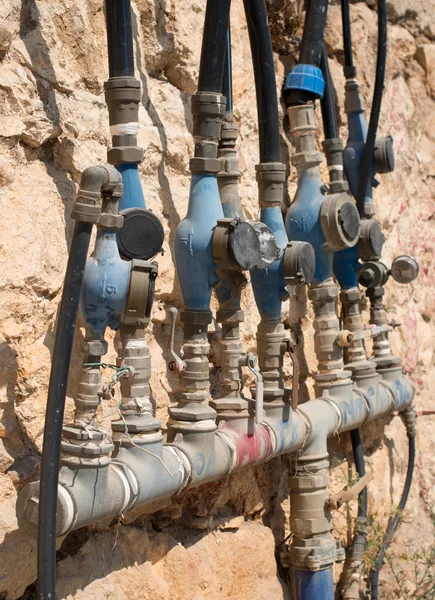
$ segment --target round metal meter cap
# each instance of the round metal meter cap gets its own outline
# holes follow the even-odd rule
[[[284,277],[287,283],[291,285],[305,284],[309,284],[313,281],[316,263],[314,250],[310,243],[299,241],[288,242],[284,255],[284,262],[283,266],[284,272]]]
[[[347,201],[349,202],[344,202],[338,211],[338,219],[344,234],[348,240],[354,240],[358,236],[360,225],[359,216],[356,208],[353,202]]]
[[[376,139],[374,152],[376,171],[380,174],[389,173],[393,171],[395,166],[394,152],[393,147],[393,138],[390,136]]]
[[[394,259],[391,268],[391,274],[394,280],[399,283],[406,284],[410,283],[418,276],[419,270],[419,266],[417,262],[413,257],[406,255],[402,255]]]
[[[361,224],[361,233],[358,242],[358,248],[360,256],[363,260],[367,260],[379,258],[381,256],[385,238],[377,221],[373,219],[362,219]]]
[[[258,237],[254,229],[250,224],[239,219],[235,219],[229,224],[228,241],[229,260],[238,268],[244,270],[252,269],[261,263],[260,244]]]
[[[164,234],[163,227],[158,217],[148,210],[143,208],[131,208],[121,212],[124,218],[123,226],[117,231],[117,239],[119,252],[124,258],[131,259],[135,259],[148,260],[155,256],[161,250],[164,239]]]

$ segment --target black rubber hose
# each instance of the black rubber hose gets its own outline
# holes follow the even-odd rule
[[[266,6],[264,0],[244,0],[244,6],[248,27],[254,71],[256,93],[260,147],[260,163],[280,162],[280,135],[278,113],[278,104],[274,62],[272,44],[268,21]]]
[[[342,20],[343,40],[345,64],[345,68],[354,67],[353,59],[352,46],[351,30],[350,19],[349,0],[341,0],[341,10]]]
[[[198,91],[203,91],[221,93],[222,89],[225,64],[226,43],[229,24],[229,17],[231,0],[207,0],[206,10],[203,34],[200,64],[198,82]]]
[[[393,536],[399,524],[401,516],[406,504],[409,494],[412,481],[415,462],[415,437],[408,437],[409,446],[408,449],[408,463],[406,477],[403,492],[396,512],[389,525],[382,545],[377,555],[374,568],[371,573],[371,596],[372,600],[378,600],[378,588],[380,572],[383,565],[385,554],[391,542]]]
[[[367,137],[364,149],[356,197],[356,202],[360,215],[364,215],[364,201],[369,180],[372,174],[372,169],[376,137],[382,101],[382,97],[385,77],[385,73],[387,52],[387,17],[386,0],[378,0],[377,4],[378,10],[378,36],[377,55],[376,74],[373,98]]]
[[[333,85],[331,76],[326,48],[324,43],[321,59],[321,68],[325,82],[325,87],[324,94],[321,100],[321,107],[324,135],[325,140],[330,139],[338,138],[338,129],[336,115],[336,109]]]
[[[39,500],[37,580],[39,600],[55,600],[56,564],[56,517],[60,450],[65,401],[71,355],[79,303],[80,293],[90,240],[92,224],[77,222],[75,226],[67,266],[56,331],[49,385],[45,422],[41,469]]]
[[[223,78],[222,93],[226,99],[226,113],[232,116],[233,110],[232,81],[232,60],[231,41],[231,37],[230,26],[227,32],[227,39],[225,59],[224,75]]]
[[[352,447],[356,471],[360,479],[365,475],[365,471],[364,452],[359,429],[355,429],[350,432]],[[365,487],[358,496],[358,517],[367,517],[368,505],[368,500],[367,487]]]
[[[134,64],[133,43],[130,0],[106,0],[105,4],[109,70],[109,77],[134,77]]]
[[[308,0],[306,10],[303,35],[300,49],[299,64],[311,65],[319,68],[321,63],[321,58],[324,41],[324,32],[327,16],[328,0]],[[315,100],[317,96],[306,90],[290,90],[283,95],[287,106],[302,105],[306,104]]]

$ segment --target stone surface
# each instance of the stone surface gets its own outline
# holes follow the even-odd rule
[[[17,490],[25,482],[37,477],[54,330],[73,223],[69,217],[81,171],[87,166],[104,162],[110,138],[102,85],[107,77],[105,23],[101,0],[36,0],[7,0],[0,5],[0,435],[0,597],[15,600],[35,581],[35,531],[17,527],[14,508]],[[258,469],[250,469],[174,502],[126,515],[125,522],[111,527],[106,523],[68,536],[59,555],[59,598],[136,598],[140,588],[143,598],[185,600],[258,597],[266,600],[288,598],[288,582],[283,571],[278,574],[273,547],[288,535],[287,459],[278,459]],[[431,409],[434,368],[434,266],[435,86],[433,1],[416,0],[389,1],[389,52],[380,134],[395,136],[396,172],[382,177],[382,184],[375,192],[377,216],[387,237],[384,258],[387,265],[400,253],[412,253],[420,263],[420,277],[408,288],[389,281],[386,302],[389,316],[402,325],[391,337],[394,351],[403,356],[405,369],[417,387],[416,408]],[[160,270],[151,324],[147,332],[153,364],[151,382],[158,416],[165,422],[178,380],[167,371],[166,339],[169,332],[168,306],[182,306],[179,284],[174,275],[172,246],[176,226],[186,213],[189,185],[188,160],[193,150],[189,96],[196,88],[205,0],[138,0],[134,5],[136,72],[143,85],[139,138],[146,157],[140,172],[148,206],[161,218],[165,229],[164,257],[159,257]],[[404,521],[393,545],[395,568],[413,588],[413,558],[417,549],[433,547],[434,532],[428,504],[435,501],[435,447],[432,418],[419,419],[415,478]],[[232,24],[235,116],[240,130],[241,195],[247,218],[259,216],[254,166],[258,159],[258,134],[253,73],[241,0],[233,1]],[[362,428],[368,468],[375,476],[369,487],[372,536],[384,529],[392,506],[398,503],[406,468],[406,437],[399,416]],[[278,89],[293,65],[303,20],[300,2],[269,1],[268,6],[274,46]],[[365,103],[370,108],[375,68],[376,15],[370,2],[351,3],[354,52]],[[339,4],[330,4],[326,41],[338,99],[342,137],[346,137],[343,91],[341,26]],[[302,318],[301,371],[304,379],[315,367],[310,307],[305,317],[305,295],[299,291],[289,319],[293,324]],[[332,484],[334,490],[342,489],[349,477],[350,444],[346,435],[330,443],[334,466]],[[249,287],[242,298],[246,316],[242,329],[246,348],[254,351],[258,315]],[[66,418],[71,418],[80,364],[81,329],[77,333],[68,388]],[[336,535],[346,542],[350,515],[355,514],[355,504],[335,514]],[[388,564],[382,572],[383,596],[404,597]],[[104,401],[99,419],[106,425],[113,416],[114,404]],[[281,148],[286,163],[292,150],[283,132]],[[313,391],[309,377],[301,385],[301,398]],[[294,193],[297,179],[292,168],[288,188],[290,198]],[[115,358],[112,346],[107,360]]]

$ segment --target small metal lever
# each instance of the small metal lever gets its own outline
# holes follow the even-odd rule
[[[173,360],[169,364],[169,370],[178,373],[184,372],[186,368],[186,364],[179,355],[175,353],[174,346],[175,332],[176,322],[178,311],[174,306],[169,309],[170,321],[171,319],[171,331],[170,335],[168,339],[168,350],[170,355]]]
[[[256,423],[262,423],[264,418],[263,409],[264,391],[263,380],[263,376],[257,368],[257,359],[252,352],[248,352],[246,355],[246,365],[254,375],[256,378],[256,386],[255,409],[255,417]]]
[[[373,479],[373,475],[371,473],[367,473],[353,485],[346,490],[343,490],[332,496],[328,498],[328,504],[330,509],[336,510],[342,506],[343,504],[352,500],[357,497],[360,492],[366,487],[369,482]]]
[[[384,333],[388,333],[392,329],[390,325],[382,325],[378,326],[370,325],[364,329],[357,332],[351,332],[347,330],[340,331],[339,335],[337,337],[337,342],[339,346],[343,347],[348,346],[354,341],[361,340],[378,337],[380,335]]]
[[[299,387],[299,362],[296,353],[296,345],[291,339],[287,339],[286,341],[289,354],[293,366],[292,385],[292,392],[291,405],[293,410],[298,409]]]

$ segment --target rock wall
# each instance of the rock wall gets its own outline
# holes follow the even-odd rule
[[[23,484],[37,477],[54,330],[72,227],[69,215],[81,171],[88,165],[103,163],[110,140],[107,113],[102,91],[107,74],[104,13],[101,0],[21,0],[4,0],[0,4],[0,580],[0,599],[34,598],[35,564],[35,531],[30,527],[18,528],[15,516],[16,493]],[[287,457],[241,473],[199,492],[188,494],[155,512],[152,507],[114,524],[104,523],[69,535],[58,552],[59,598],[182,600],[258,598],[271,600],[289,597],[286,571],[276,568],[275,549],[288,534]],[[417,387],[416,408],[431,409],[431,386],[434,373],[434,274],[435,80],[435,0],[396,0],[388,3],[390,20],[387,77],[380,130],[395,137],[396,169],[375,192],[377,214],[386,235],[385,262],[402,253],[412,253],[420,263],[420,277],[407,288],[390,281],[386,300],[390,317],[403,325],[391,336],[395,351],[403,356],[405,368]],[[166,367],[167,307],[182,305],[179,286],[174,276],[172,244],[176,226],[186,213],[189,183],[188,159],[193,150],[188,96],[196,89],[205,0],[137,0],[134,6],[136,72],[143,85],[139,140],[147,156],[140,170],[148,205],[163,221],[166,236],[153,314],[148,334],[153,363],[152,387],[158,415],[164,423],[177,383]],[[383,569],[384,595],[403,598],[415,588],[413,570],[418,551],[433,549],[434,532],[429,503],[435,500],[435,438],[430,416],[419,419],[417,466],[409,503],[392,549],[396,557]],[[256,218],[258,211],[254,167],[259,152],[253,77],[242,0],[233,0],[232,21],[235,116],[240,128],[241,194],[247,218]],[[397,504],[406,468],[406,436],[398,416],[363,428],[368,468],[375,476],[369,487],[372,535],[376,539],[385,526],[392,506]],[[292,65],[303,16],[300,1],[269,0],[278,90]],[[372,0],[351,5],[355,57],[365,103],[370,106],[374,74],[376,39],[376,15]],[[328,20],[327,43],[340,109],[340,123],[344,126],[341,24],[339,6],[331,3]],[[304,298],[299,297],[289,318],[292,323],[302,317],[303,374],[307,396],[311,386],[307,373],[315,368],[309,310],[303,317]],[[346,436],[331,443],[334,470],[333,488],[340,489],[350,475],[350,443]],[[255,350],[256,309],[250,288],[244,294],[246,320],[243,333],[247,349]],[[67,417],[71,417],[81,360],[79,344],[84,332],[77,333],[68,390]],[[345,542],[354,504],[336,513],[336,535]],[[217,332],[212,332],[213,383],[218,380]],[[107,423],[115,407],[103,403],[100,420]],[[283,158],[287,161],[291,148],[283,132],[282,143]],[[434,582],[434,569],[430,565],[422,589]],[[295,191],[295,171],[290,170],[289,198]]]

